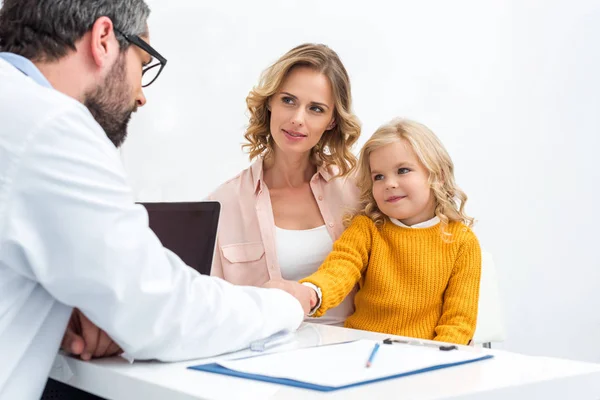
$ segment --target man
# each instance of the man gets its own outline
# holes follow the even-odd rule
[[[83,314],[75,314],[70,326],[101,328],[128,354],[137,359],[176,360],[203,357],[243,348],[251,341],[285,329],[296,329],[311,306],[307,292],[297,284],[270,283],[285,290],[233,286],[219,279],[200,275],[163,247],[149,229],[147,215],[142,206],[135,205],[116,148],[124,141],[130,114],[146,103],[142,88],[155,80],[167,61],[148,45],[147,17],[150,11],[143,0],[5,0],[0,14],[0,262],[0,398],[39,398],[74,306]],[[116,351],[117,346],[106,340],[87,348],[86,358]],[[87,343],[79,343],[79,353]]]

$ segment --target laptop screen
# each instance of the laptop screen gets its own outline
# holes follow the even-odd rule
[[[212,201],[200,202],[154,203],[140,203],[147,209],[149,218],[149,225],[164,246],[176,254],[188,265],[202,274],[209,275],[211,267],[215,246],[220,209],[220,203]]]

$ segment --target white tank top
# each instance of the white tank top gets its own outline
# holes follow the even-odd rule
[[[289,230],[276,227],[276,250],[283,279],[297,281],[310,275],[316,271],[331,251],[333,243],[325,225],[316,228],[305,230]],[[336,307],[328,310],[324,316],[319,318],[306,317],[305,321],[335,325],[342,325],[347,317],[353,313],[354,309],[352,296],[349,296]]]

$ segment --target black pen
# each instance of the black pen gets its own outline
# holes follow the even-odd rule
[[[435,343],[419,341],[420,340],[403,340],[387,338],[382,343],[390,345],[396,343],[421,346],[433,347],[437,348],[442,351],[458,350],[458,347],[455,345],[439,345]]]

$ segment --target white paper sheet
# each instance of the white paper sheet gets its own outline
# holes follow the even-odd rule
[[[325,386],[338,387],[404,373],[444,364],[451,364],[481,358],[483,354],[457,350],[443,351],[435,348],[401,344],[386,345],[382,344],[377,353],[370,368],[366,368],[366,363],[376,342],[372,340],[360,340],[347,343],[301,349],[245,359],[224,361],[217,363],[223,367],[241,372],[288,379]]]

